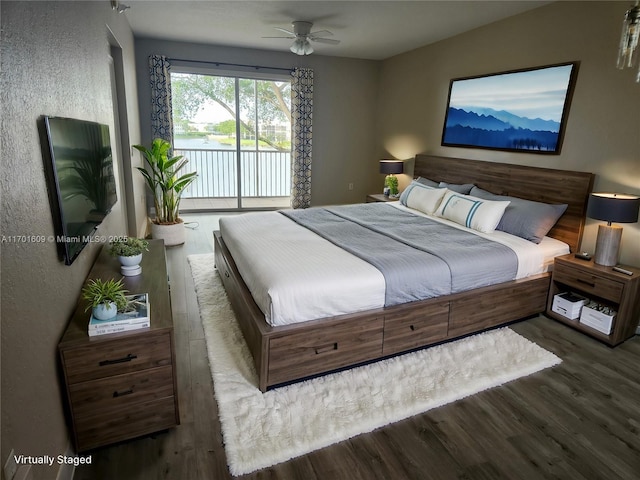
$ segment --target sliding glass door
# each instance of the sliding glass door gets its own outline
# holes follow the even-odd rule
[[[247,78],[242,76],[180,72],[171,74],[174,130],[174,152],[188,158],[190,168],[198,172],[198,179],[185,194],[181,206],[183,210],[217,210],[282,208],[290,205],[291,179],[291,87],[288,78]]]

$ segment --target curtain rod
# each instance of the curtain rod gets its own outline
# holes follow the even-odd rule
[[[195,63],[211,65],[220,66],[230,66],[250,68],[258,70],[262,69],[283,71],[292,72],[295,68],[287,68],[273,67],[254,65],[231,63],[208,61],[192,60],[175,58],[171,58],[167,57],[167,61],[174,61]]]

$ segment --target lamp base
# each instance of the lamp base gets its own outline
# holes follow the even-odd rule
[[[619,248],[623,231],[622,227],[614,226],[600,225],[598,231],[594,261],[597,264],[605,266],[615,266],[618,262]]]

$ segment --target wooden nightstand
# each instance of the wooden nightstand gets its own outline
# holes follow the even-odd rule
[[[366,203],[381,202],[389,202],[398,201],[399,199],[400,198],[395,198],[381,194],[369,194],[366,198]]]
[[[572,254],[555,258],[553,274],[551,280],[546,312],[548,316],[602,341],[610,345],[615,346],[633,336],[638,325],[640,313],[640,268],[628,266],[622,266],[633,273],[631,276],[613,271],[611,267],[596,265],[593,260],[589,261],[576,258]],[[572,292],[578,295],[595,301],[614,310],[618,313],[614,319],[611,331],[608,335],[581,323],[578,319],[572,320],[552,311],[553,300],[555,295],[564,292]]]

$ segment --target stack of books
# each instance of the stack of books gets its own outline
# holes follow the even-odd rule
[[[150,327],[149,300],[147,293],[132,295],[127,296],[128,305],[124,312],[118,312],[115,317],[107,320],[98,320],[91,315],[88,327],[88,335],[93,336],[130,331]]]

